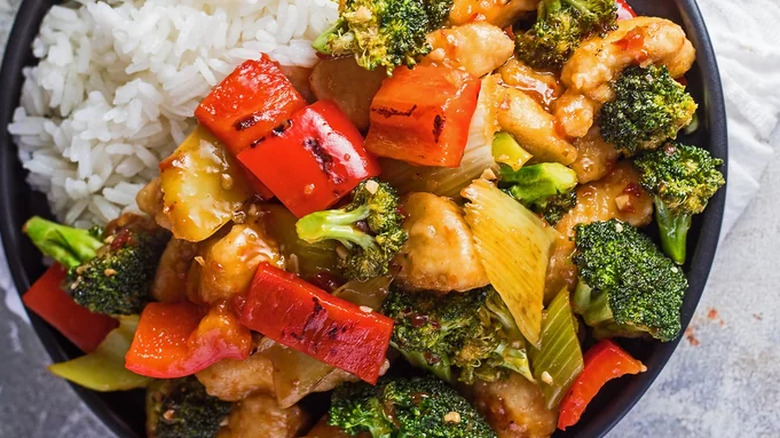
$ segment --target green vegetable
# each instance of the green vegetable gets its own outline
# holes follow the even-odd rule
[[[443,296],[425,292],[408,292],[394,290],[385,302],[381,312],[394,319],[395,323],[391,344],[403,354],[413,365],[427,369],[444,380],[451,381],[458,380],[467,384],[473,383],[477,378],[486,381],[493,381],[506,376],[511,370],[520,373],[532,380],[525,349],[525,344],[511,314],[497,292],[490,287],[463,293],[454,292]]]
[[[215,438],[222,422],[231,410],[231,404],[208,395],[203,385],[194,377],[187,377],[182,379],[168,380],[156,380],[148,387],[146,400],[147,420],[147,432],[150,437],[159,438]]]
[[[685,262],[687,234],[691,224],[692,216],[701,213],[706,208],[708,201],[726,181],[717,167],[723,164],[722,160],[712,157],[706,150],[693,146],[669,143],[661,149],[643,154],[634,163],[640,171],[640,184],[655,196],[655,216],[660,232],[662,248],[676,263],[681,264]]]
[[[470,404],[453,389],[434,377],[401,378],[383,377],[374,387],[363,382],[343,384],[333,392],[328,424],[342,428],[348,435],[353,436],[360,432],[367,431],[375,438],[493,438],[497,435],[492,431],[483,418]]]
[[[551,225],[556,225],[566,213],[576,206],[577,200],[577,196],[575,190],[570,191],[549,197],[543,205],[537,208],[537,212],[543,215],[544,219]]]
[[[41,252],[50,257],[67,268],[75,268],[83,263],[92,259],[96,256],[97,250],[104,245],[100,229],[79,229],[58,224],[35,216],[25,224],[23,230]]]
[[[500,175],[501,180],[500,185],[509,194],[531,210],[544,216],[548,223],[552,225],[556,224],[564,214],[576,205],[576,195],[573,190],[576,186],[578,181],[575,171],[559,163],[542,163],[534,165],[525,166],[516,171],[507,166],[501,166]]]
[[[508,166],[515,172],[524,166],[533,156],[519,145],[520,144],[508,133],[503,131],[495,134],[492,143],[492,152],[493,156],[497,162]]]
[[[542,0],[539,4],[536,22],[528,31],[518,34],[516,40],[516,49],[518,57],[527,64],[535,68],[555,71],[560,70],[579,46],[583,39],[593,34],[602,34],[616,28],[617,8],[615,0]]]
[[[42,252],[69,268],[65,289],[78,304],[86,307],[93,312],[114,315],[125,315],[138,314],[151,299],[150,287],[155,275],[160,257],[170,237],[170,232],[157,226],[149,218],[131,217],[124,226],[119,227],[109,236],[102,236],[96,231],[80,230],[55,223],[39,217],[33,217],[25,224],[24,231]]]
[[[620,77],[612,83],[615,99],[606,103],[598,113],[597,119],[603,138],[610,143],[614,144],[617,150],[627,156],[633,156],[642,151],[656,149],[668,140],[676,138],[678,131],[691,123],[697,107],[695,102],[684,86],[671,77],[666,67],[650,66],[646,68],[632,66],[623,71]]]
[[[543,327],[541,349],[532,348],[529,353],[535,377],[539,383],[548,409],[555,409],[574,381],[582,371],[584,367],[582,351],[577,335],[577,323],[572,311],[568,291],[563,289],[553,300],[549,305]]]
[[[477,252],[491,285],[499,294],[510,311],[519,330],[530,345],[539,346],[542,322],[545,279],[551,247],[559,235],[555,230],[544,224],[543,220],[514,199],[484,179],[478,179],[463,191],[463,196],[470,201],[464,207],[466,221],[472,231]]]
[[[341,3],[339,19],[313,42],[313,47],[321,53],[335,56],[354,55],[358,64],[368,70],[385,67],[390,75],[394,68],[401,65],[414,66],[421,57],[431,51],[431,46],[426,40],[426,34],[440,27],[448,15],[453,0],[347,0]]]
[[[311,243],[327,240],[336,240],[346,248],[347,254],[338,262],[346,278],[365,280],[375,277],[385,275],[389,272],[389,263],[398,252],[408,237],[402,226],[403,218],[398,210],[399,200],[394,188],[387,183],[372,179],[360,183],[353,191],[353,201],[343,208],[316,212],[305,216],[295,224],[299,238]]]
[[[688,283],[681,269],[661,252],[649,239],[632,226],[614,219],[607,222],[598,222],[576,225],[576,249],[572,259],[579,271],[580,280],[573,297],[574,310],[584,318],[586,324],[594,328],[594,335],[598,337],[621,336],[631,337],[647,334],[662,341],[672,341],[681,331],[680,310]]]
[[[81,357],[49,366],[49,371],[58,376],[85,387],[97,391],[114,391],[127,390],[146,386],[152,379],[133,373],[125,368],[125,356],[131,344],[138,322],[138,316],[127,316],[120,318],[120,325],[109,333],[95,351]]]
[[[315,243],[308,243],[298,237],[295,225],[297,219],[294,214],[282,205],[276,204],[266,204],[261,207],[263,214],[262,219],[268,233],[279,245],[280,251],[288,263],[288,269],[295,272],[307,281],[313,280],[318,274],[323,273],[339,274],[339,269],[337,265],[338,259],[336,252],[338,242],[328,240]]]

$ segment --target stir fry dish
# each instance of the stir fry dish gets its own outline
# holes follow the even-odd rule
[[[342,0],[337,20],[312,43],[320,58],[301,82],[265,53],[244,62],[218,84],[193,112],[199,124],[159,167],[159,175],[137,194],[137,211],[127,211],[104,226],[78,228],[41,217],[30,218],[23,231],[53,264],[24,296],[24,303],[84,352],[84,356],[49,367],[54,374],[96,391],[146,390],[149,437],[469,438],[546,437],[576,425],[582,415],[600,410],[591,401],[607,381],[648,370],[621,346],[627,337],[673,342],[681,333],[681,308],[688,284],[685,272],[691,225],[725,181],[719,169],[723,161],[677,137],[695,131],[697,104],[686,88],[685,74],[695,61],[695,50],[680,26],[663,18],[639,16],[622,0]]]

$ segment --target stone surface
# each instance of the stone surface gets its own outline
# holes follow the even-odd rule
[[[609,437],[640,437],[651,436],[674,437],[762,437],[777,436],[780,424],[777,408],[780,404],[780,351],[776,347],[780,342],[780,303],[776,298],[776,285],[780,284],[780,269],[776,268],[780,236],[780,191],[772,189],[780,185],[780,157],[776,157],[761,181],[765,189],[752,204],[720,248],[706,292],[686,338],[658,379],[646,395],[619,425],[610,433]],[[45,371],[49,359],[29,325],[0,304],[0,437],[30,437],[43,438],[66,437],[92,438],[113,436],[84,405],[69,386]],[[18,0],[0,0],[0,44],[4,41]]]

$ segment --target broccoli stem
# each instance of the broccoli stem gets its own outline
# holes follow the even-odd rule
[[[296,224],[296,229],[299,237],[307,242],[312,243],[330,239],[340,241],[346,248],[351,248],[354,243],[365,249],[376,246],[376,239],[371,235],[356,228],[354,224],[369,217],[370,211],[368,205],[363,205],[350,211],[342,209],[329,210],[313,213],[303,217]]]
[[[485,302],[485,308],[492,313],[491,317],[497,320],[509,337],[513,339],[522,339],[522,335],[512,315],[509,310],[501,299],[500,295],[497,292],[493,294],[490,294]],[[522,354],[525,354],[524,349]]]
[[[35,216],[28,220],[23,227],[23,232],[28,235],[34,244],[41,252],[70,269],[80,266],[96,256],[96,251],[105,244],[88,230],[74,228],[66,226]]]
[[[613,319],[614,315],[609,305],[608,294],[599,292],[594,290],[580,278],[572,298],[572,303],[575,313],[582,315],[587,325],[591,326],[595,326],[603,322]]]
[[[676,264],[681,265],[685,262],[686,256],[686,249],[687,235],[692,222],[692,215],[686,214],[673,214],[660,199],[657,195],[655,198],[655,217],[659,228],[661,244],[663,250]]]
[[[535,380],[531,372],[528,357],[525,348],[516,348],[510,344],[505,343],[500,345],[496,351],[503,359],[502,367],[511,370],[520,374],[530,381],[535,381]]]
[[[329,46],[330,38],[342,25],[341,20],[337,20],[336,22],[318,36],[315,39],[312,43],[312,47],[318,52],[327,55],[333,54]]]

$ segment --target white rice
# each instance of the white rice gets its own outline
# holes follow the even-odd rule
[[[40,60],[39,66],[26,69],[21,101],[8,130],[15,136],[23,166],[30,172],[28,181],[34,188],[47,194],[50,205],[59,220],[79,226],[105,223],[123,211],[136,209],[135,193],[157,175],[157,163],[169,154],[194,126],[193,112],[201,99],[240,62],[266,53],[285,66],[309,66],[316,61],[310,42],[336,18],[338,5],[331,0],[147,0],[109,1],[81,0],[69,7],[53,6],[44,20],[32,50]]]

